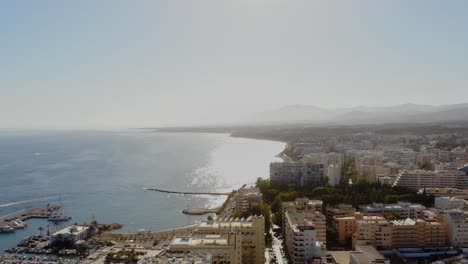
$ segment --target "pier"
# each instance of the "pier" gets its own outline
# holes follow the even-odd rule
[[[220,192],[189,192],[173,191],[160,189],[154,188],[145,188],[145,190],[154,191],[164,193],[174,194],[193,195],[214,195],[219,196],[224,195],[228,195],[231,193],[227,192],[228,193]]]
[[[9,215],[0,216],[0,226],[7,226],[12,220],[19,219],[23,221],[24,221],[31,218],[47,218],[51,215],[50,214],[60,209],[61,207],[57,205],[47,205],[47,206],[28,209],[23,210],[8,214]]]
[[[190,208],[182,210],[182,213],[189,215],[202,215],[212,213],[217,213],[220,207],[216,207],[218,208]]]

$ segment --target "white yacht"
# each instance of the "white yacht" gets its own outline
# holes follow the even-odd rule
[[[28,224],[19,219],[15,219],[17,220],[13,220],[9,223],[8,227],[15,229],[22,229],[26,227],[27,225]]]
[[[53,214],[49,216],[48,221],[52,221],[56,222],[63,221],[67,221],[71,219],[71,217],[70,216],[66,216],[62,214]]]

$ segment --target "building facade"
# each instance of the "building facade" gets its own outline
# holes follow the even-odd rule
[[[257,208],[259,209],[262,202],[262,195],[259,189],[255,188],[251,187],[253,188],[242,188],[238,190],[234,197],[235,202],[234,207],[235,205],[234,211],[242,214],[250,212],[253,208]]]
[[[378,219],[373,220],[356,220],[355,232],[353,235],[353,248],[355,248],[359,245],[372,245],[378,248],[382,248],[386,249],[391,247],[391,229],[389,221]]]
[[[442,246],[446,245],[445,227],[442,223],[435,221],[425,221],[420,219],[414,220],[409,218],[402,220],[396,220],[391,222],[391,241],[392,247],[397,248],[419,247],[436,246]]]
[[[199,224],[193,236],[214,235],[219,235],[226,236],[233,234],[240,239],[241,247],[241,263],[246,264],[265,263],[265,254],[264,256],[265,248],[265,229],[263,216],[252,216],[246,219],[218,219],[215,221],[205,221]]]
[[[468,177],[466,172],[461,170],[428,171],[422,170],[413,170],[411,171],[404,171],[399,174],[393,185],[394,186],[400,186],[409,188],[417,190],[424,188],[449,188],[466,189],[468,186]]]
[[[304,162],[272,162],[270,165],[270,179],[273,184],[282,185],[296,184],[298,186],[305,186],[306,184],[319,185],[323,185],[325,181],[324,165]]]
[[[458,198],[454,197],[436,197],[435,200],[435,207],[439,209],[446,209],[444,210],[453,209],[463,209],[465,205],[465,200],[463,199]]]
[[[326,246],[318,239],[316,226],[314,222],[310,220],[308,216],[304,213],[292,212],[286,212],[285,235],[285,239],[286,249],[293,264],[304,264],[309,263],[310,260],[314,258],[319,258],[325,255]]]
[[[443,217],[443,221],[447,226],[447,235],[448,243],[453,246],[460,247],[464,247],[464,248],[468,247],[468,221],[467,217],[463,211],[455,209],[456,210],[448,210],[444,212]]]

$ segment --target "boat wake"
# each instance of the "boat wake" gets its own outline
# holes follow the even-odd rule
[[[50,197],[45,197],[33,199],[20,201],[3,204],[0,204],[0,208],[3,208],[12,206],[22,204],[33,202],[40,201],[45,201],[56,198],[59,198],[59,196],[54,196]]]

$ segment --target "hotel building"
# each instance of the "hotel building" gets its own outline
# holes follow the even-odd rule
[[[342,216],[334,217],[333,228],[337,231],[338,235],[338,243],[342,244],[346,244],[348,241],[348,239],[351,239],[356,231],[356,222],[358,221],[365,222],[369,221],[374,222],[379,221],[383,221],[386,219],[381,216],[368,215],[364,215],[360,213],[356,213],[352,216]]]
[[[414,220],[408,218],[403,220],[396,220],[391,222],[391,243],[392,247],[396,248],[415,247],[438,246],[446,245],[445,225],[439,222],[435,221],[425,221],[420,219]]]
[[[318,164],[302,162],[271,162],[270,165],[270,179],[272,183],[279,185],[284,185],[295,184],[298,186],[303,186],[307,184],[318,185],[323,185],[325,181],[324,172],[324,164]]]
[[[467,171],[459,170],[428,171],[422,170],[403,171],[399,174],[393,185],[394,186],[400,186],[418,190],[424,188],[449,188],[466,189],[468,186],[468,178]]]
[[[314,223],[315,228],[317,235],[317,239],[326,246],[326,220],[325,216],[321,213],[323,204],[323,202],[319,200],[311,200],[307,198],[298,198],[294,201],[290,202],[283,202],[282,205],[283,229],[284,227],[285,229],[287,221],[286,217],[287,213],[301,213]]]
[[[446,210],[443,215],[443,221],[447,226],[447,235],[448,243],[453,246],[460,247],[464,247],[464,248],[468,247],[468,221],[467,217],[463,211],[459,210]]]
[[[458,198],[454,197],[436,197],[435,200],[435,207],[439,209],[446,209],[444,210],[453,209],[463,209],[465,205],[465,200],[463,199]]]
[[[310,260],[314,258],[320,258],[324,255],[326,248],[323,242],[318,237],[318,230],[315,222],[310,219],[310,215],[304,213],[292,212],[286,212],[285,233],[285,239],[286,249],[293,264],[302,264],[309,263]]]
[[[218,219],[215,221],[205,221],[200,224],[194,234],[194,236],[212,235],[220,235],[225,237],[234,234],[239,239],[241,246],[241,263],[246,264],[265,263],[265,233],[264,220],[263,216],[252,216],[246,219]]]

